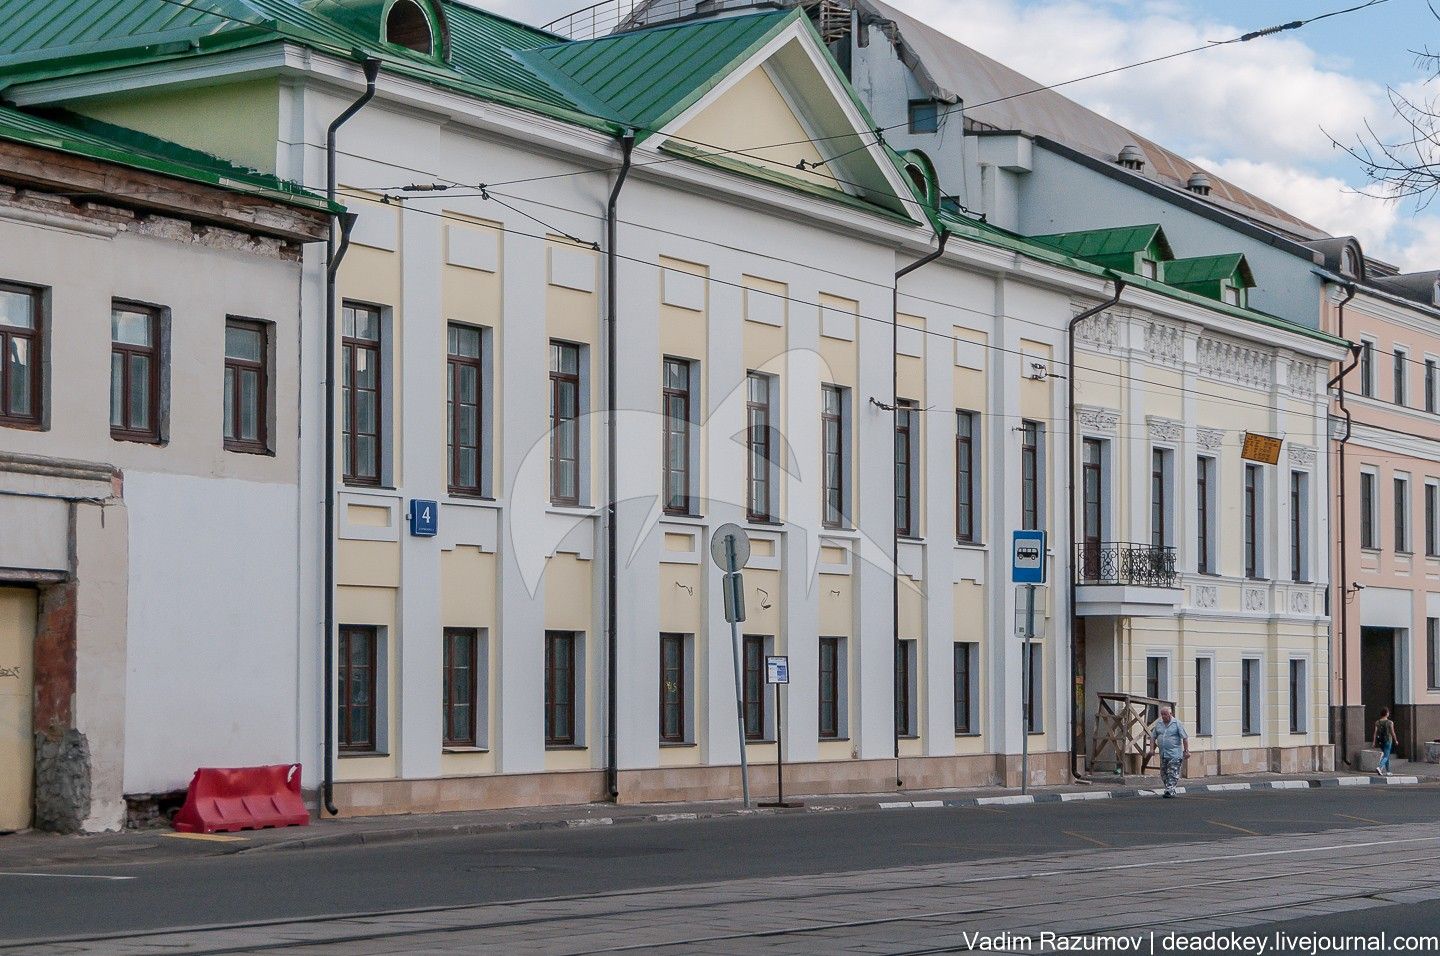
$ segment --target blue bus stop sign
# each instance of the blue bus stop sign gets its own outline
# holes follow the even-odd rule
[[[1012,547],[1012,565],[1011,578],[1013,584],[1044,584],[1046,580],[1046,532],[1037,530],[1017,530],[1013,532]]]

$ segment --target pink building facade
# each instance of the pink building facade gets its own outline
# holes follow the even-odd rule
[[[1435,272],[1400,274],[1378,262],[1366,262],[1356,241],[1348,238],[1318,243],[1336,280],[1325,305],[1326,328],[1360,347],[1333,393],[1331,420],[1332,527],[1335,531],[1332,556],[1332,736],[1337,748],[1337,761],[1358,767],[1360,750],[1369,747],[1380,708],[1391,707],[1398,731],[1397,755],[1404,759],[1422,759],[1425,742],[1440,737],[1440,369],[1440,305]]]

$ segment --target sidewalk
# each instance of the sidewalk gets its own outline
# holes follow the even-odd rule
[[[921,809],[1154,797],[1160,792],[1158,775],[1033,789],[1024,795],[1018,789],[984,788],[844,795],[803,795],[791,798],[804,806],[792,809],[743,807],[739,800],[676,804],[619,805],[608,803],[417,815],[315,819],[310,826],[210,835],[177,834],[165,828],[79,836],[62,836],[28,831],[0,838],[0,869],[82,864],[96,865],[150,862],[161,858],[207,856],[351,846],[513,831],[701,820],[729,817],[876,810]],[[1410,785],[1440,782],[1440,766],[1404,763],[1388,778],[1347,773],[1257,774],[1183,780],[1182,793],[1377,785]],[[772,793],[753,794],[756,803],[774,798]]]

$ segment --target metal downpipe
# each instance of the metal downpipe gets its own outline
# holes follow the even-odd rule
[[[608,201],[605,221],[607,285],[605,361],[606,365],[606,424],[607,460],[605,524],[606,570],[607,714],[606,771],[607,789],[611,800],[618,800],[618,680],[616,666],[618,654],[618,616],[617,601],[618,579],[617,557],[618,553],[617,502],[618,483],[617,384],[618,351],[617,347],[618,307],[617,208],[620,195],[630,173],[635,137],[634,130],[627,130],[621,138],[622,162]]]
[[[1339,577],[1337,617],[1339,625],[1341,658],[1340,755],[1342,763],[1348,763],[1349,755],[1348,743],[1349,707],[1348,678],[1348,607],[1350,588],[1348,580],[1346,502],[1346,446],[1351,436],[1352,416],[1346,405],[1345,396],[1344,377],[1359,364],[1363,345],[1352,345],[1352,360],[1348,366],[1343,366],[1326,388],[1338,387],[1337,401],[1344,420],[1344,432],[1337,441],[1338,501],[1337,521],[1338,525]],[[1346,294],[1337,309],[1337,335],[1343,339],[1345,307],[1357,293],[1356,284],[1350,283],[1345,286]]]
[[[1067,325],[1067,552],[1064,559],[1069,570],[1068,581],[1068,610],[1070,621],[1070,669],[1069,696],[1071,700],[1071,774],[1078,779],[1077,769],[1080,765],[1084,722],[1084,699],[1076,700],[1076,683],[1079,676],[1079,659],[1076,635],[1078,620],[1075,605],[1077,590],[1077,576],[1075,567],[1076,545],[1075,498],[1076,430],[1075,330],[1080,323],[1118,304],[1126,284],[1123,278],[1116,277],[1114,292],[1110,299],[1078,314]]]
[[[891,440],[893,460],[893,446],[898,427],[898,350],[899,280],[942,257],[951,234],[948,230],[941,229],[938,233],[938,244],[935,250],[897,271],[892,289],[892,384],[891,407],[892,417]],[[899,640],[899,569],[898,562],[899,536],[898,524],[892,515],[892,644],[891,655],[893,684],[894,650]],[[893,730],[894,757],[896,762],[896,789],[903,787],[903,780],[900,773],[899,726],[897,721]],[[900,490],[895,481],[892,461],[892,489],[897,500]]]
[[[340,220],[337,244],[337,221],[332,217],[327,238],[325,305],[326,363],[325,381],[324,594],[324,656],[323,781],[321,799],[324,810],[333,816],[339,813],[334,801],[335,718],[335,479],[335,371],[337,358],[336,337],[336,275],[347,250],[356,214],[346,213]],[[366,82],[365,92],[331,122],[327,130],[326,147],[326,197],[333,204],[336,199],[336,138],[340,127],[363,108],[374,96],[381,63],[376,58],[367,58],[362,65]]]

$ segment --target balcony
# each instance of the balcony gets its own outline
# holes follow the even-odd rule
[[[1178,608],[1183,597],[1176,570],[1175,548],[1123,542],[1103,542],[1077,545],[1074,569],[1076,576],[1076,614],[1080,616],[1132,617],[1170,615]]]

